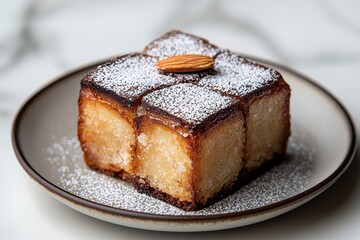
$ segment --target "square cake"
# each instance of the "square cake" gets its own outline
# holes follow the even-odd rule
[[[234,52],[219,48],[202,38],[176,30],[167,33],[152,42],[141,52],[122,55],[88,73],[82,80],[79,101],[78,135],[87,165],[92,168],[127,181],[139,191],[151,195],[185,210],[197,210],[225,197],[237,190],[244,184],[268,169],[281,159],[285,153],[290,130],[290,119],[289,110],[290,88],[279,73],[275,70],[247,59]]]

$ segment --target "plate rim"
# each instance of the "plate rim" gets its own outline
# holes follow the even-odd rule
[[[146,220],[182,223],[183,222],[189,223],[194,222],[213,221],[237,219],[246,219],[253,216],[265,214],[272,211],[279,210],[314,197],[329,187],[344,173],[351,163],[357,148],[357,137],[354,123],[349,113],[342,103],[331,93],[318,83],[314,82],[313,80],[291,68],[275,62],[252,56],[241,54],[243,56],[252,60],[256,61],[282,69],[298,77],[314,87],[332,100],[345,118],[350,131],[350,143],[345,156],[338,168],[328,176],[318,183],[310,188],[293,196],[277,202],[261,207],[238,212],[209,215],[167,215],[139,212],[125,209],[117,208],[94,202],[71,193],[57,186],[49,181],[34,169],[27,160],[25,154],[22,152],[19,141],[18,130],[20,122],[24,113],[32,104],[32,102],[44,92],[60,83],[69,76],[76,74],[87,68],[93,68],[112,59],[114,57],[106,58],[83,65],[65,72],[46,83],[26,99],[22,105],[18,109],[12,124],[11,138],[13,149],[18,161],[27,174],[34,180],[47,190],[56,195],[76,205],[95,210],[118,217],[134,218],[140,220]]]

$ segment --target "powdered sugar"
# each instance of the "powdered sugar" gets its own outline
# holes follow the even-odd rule
[[[170,85],[182,81],[182,79],[174,77],[170,75],[159,74],[158,70],[155,67],[157,60],[156,58],[139,54],[131,54],[120,57],[116,60],[98,67],[93,76],[92,81],[99,86],[118,95],[131,101],[135,101],[143,94],[148,91],[161,86]]]
[[[228,197],[202,210],[193,212],[187,212],[149,196],[137,192],[134,188],[124,181],[99,173],[88,168],[82,159],[82,153],[76,136],[60,137],[44,151],[47,156],[47,160],[42,163],[47,166],[50,181],[58,187],[81,198],[111,207],[143,213],[180,216],[183,215],[189,216],[194,215],[213,215],[240,212],[254,209],[270,205],[294,196],[310,188],[314,171],[314,161],[316,154],[312,147],[313,142],[311,136],[303,128],[297,127],[292,130],[292,134],[287,151],[287,157],[280,165],[276,166],[235,193]]]
[[[155,65],[158,60],[156,57],[148,56],[139,53],[135,53],[118,57],[117,59],[100,66],[95,70],[91,78],[85,81],[90,82],[98,88],[104,89],[109,92],[113,92],[117,96],[125,99],[129,102],[137,101],[143,94],[161,87],[168,86],[183,82],[195,82],[197,81],[206,74],[206,72],[178,74],[172,73],[161,73],[156,69]]]
[[[214,57],[218,53],[219,49],[216,47],[210,44],[205,40],[201,38],[182,32],[178,31],[173,31],[168,33],[156,40],[149,44],[145,49],[145,53],[155,56],[159,57],[160,59],[171,56],[183,54],[200,54],[209,56]]]
[[[216,70],[216,74],[207,76],[200,80],[198,84],[201,86],[216,90],[226,94],[243,97],[266,86],[275,81],[277,81],[282,77],[275,70],[259,65],[249,60],[243,58],[238,55],[225,50],[216,57],[214,69]]]
[[[147,95],[143,98],[142,102],[153,107],[158,108],[171,114],[178,118],[183,120],[191,124],[199,124],[211,115],[236,103],[234,99],[229,97],[223,96],[216,92],[188,83],[183,83],[159,90],[153,92]]]
[[[275,70],[265,67],[243,58],[236,54],[226,50],[220,50],[203,39],[192,35],[177,31],[173,31],[154,41],[145,49],[145,53],[134,53],[121,56],[110,62],[100,66],[95,70],[90,78],[85,78],[85,84],[90,83],[90,86],[110,92],[117,99],[131,105],[145,95],[160,88],[175,85],[179,83],[190,82],[202,87],[210,89],[233,96],[244,97],[267,86],[273,82],[277,81],[282,78]],[[180,74],[159,72],[155,66],[158,60],[163,57],[176,55],[186,53],[196,53],[216,57],[214,70],[206,71],[195,73],[188,73]],[[198,107],[197,112],[192,115],[188,113],[184,116],[190,121],[198,122],[199,118],[198,114],[209,110]],[[206,100],[206,97],[198,96],[196,100],[201,98]],[[206,104],[200,104],[197,102],[199,106],[206,106]],[[172,93],[173,99],[177,99]],[[172,108],[170,112],[176,112]],[[172,107],[169,103],[168,109]],[[200,92],[207,92],[204,89]],[[187,118],[193,116],[194,119]],[[179,116],[179,112],[175,113]]]

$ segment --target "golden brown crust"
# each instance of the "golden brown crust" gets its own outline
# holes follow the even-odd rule
[[[222,197],[227,196],[232,192],[232,185],[236,185],[236,182],[232,182],[224,185],[221,191],[209,199],[204,199],[199,193],[197,187],[198,181],[201,181],[200,176],[200,170],[201,166],[199,160],[199,154],[202,148],[200,138],[205,140],[209,134],[210,134],[227,122],[239,117],[240,114],[243,120],[242,112],[238,111],[232,114],[232,116],[218,121],[209,129],[205,132],[201,131],[192,134],[188,132],[188,129],[178,125],[174,125],[172,121],[162,115],[158,115],[153,112],[144,111],[142,113],[143,115],[138,117],[136,121],[136,126],[137,136],[144,132],[144,128],[151,127],[154,123],[162,125],[170,130],[174,130],[179,133],[179,135],[182,140],[180,141],[183,147],[187,149],[187,153],[192,162],[192,170],[189,176],[189,184],[187,188],[192,194],[192,201],[182,201],[167,194],[157,188],[152,186],[148,180],[138,177],[138,170],[140,158],[139,160],[138,148],[136,148],[136,156],[133,162],[134,175],[133,176],[133,183],[139,191],[158,198],[185,210],[197,210],[209,205]],[[139,146],[139,142],[135,145]]]
[[[136,108],[131,108],[125,107],[115,100],[112,99],[103,93],[90,88],[86,88],[84,87],[80,89],[79,106],[79,110],[81,110],[81,106],[82,102],[86,99],[90,99],[96,101],[98,101],[118,111],[121,116],[125,117],[130,124],[133,124],[135,120],[136,116]],[[79,118],[83,117],[82,116],[81,113],[80,111]]]
[[[112,176],[120,178],[130,182],[129,173],[115,164],[101,163],[88,147],[88,140],[85,133],[86,129],[85,122],[84,105],[86,101],[94,101],[102,103],[104,107],[108,108],[111,111],[116,111],[123,117],[124,117],[132,126],[135,118],[135,114],[134,110],[127,108],[112,100],[108,98],[101,93],[96,92],[91,89],[87,88],[81,88],[80,95],[78,101],[79,110],[78,121],[78,136],[82,150],[83,150],[84,158],[85,163],[91,168]],[[135,147],[134,146],[131,154],[133,158],[135,155]]]

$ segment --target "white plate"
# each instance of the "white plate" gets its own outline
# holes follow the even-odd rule
[[[227,198],[205,209],[195,212],[185,212],[158,200],[136,192],[132,187],[120,180],[103,175],[88,169],[83,163],[76,132],[77,120],[77,102],[81,77],[100,63],[85,67],[62,76],[41,90],[28,100],[19,111],[13,125],[13,145],[20,164],[31,177],[58,200],[71,207],[87,215],[113,223],[137,228],[168,231],[205,231],[232,228],[259,222],[279,215],[295,208],[310,200],[332,185],[339,178],[349,165],[355,153],[356,141],[354,127],[349,115],[340,103],[322,88],[303,76],[285,67],[266,62],[266,64],[278,69],[292,88],[291,108],[292,130],[287,157],[283,162]]]

